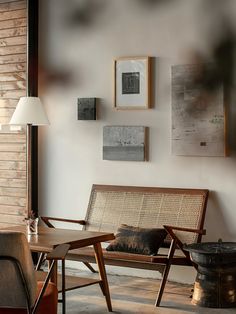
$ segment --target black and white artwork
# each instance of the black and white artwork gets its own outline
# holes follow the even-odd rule
[[[147,146],[146,139],[146,127],[142,126],[105,126],[103,129],[103,160],[131,161],[143,161],[147,160],[146,157],[146,150]]]
[[[195,65],[178,65],[172,66],[172,154],[176,155],[193,156],[225,156],[226,152],[225,131],[225,114],[223,90],[223,85],[213,92],[206,94],[203,90],[201,85],[196,83],[194,79],[199,70],[199,65]],[[205,71],[210,70],[211,63],[209,64]]]
[[[96,98],[78,98],[78,120],[96,120]]]
[[[114,65],[115,81],[114,100],[114,104],[116,109],[146,109],[150,107],[150,57],[123,57],[115,60]]]
[[[140,72],[126,72],[122,73],[122,94],[139,94],[140,92]]]

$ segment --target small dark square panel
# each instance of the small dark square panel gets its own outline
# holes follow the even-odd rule
[[[78,98],[78,120],[96,120],[96,98]]]
[[[140,92],[140,72],[126,72],[122,73],[122,94],[139,94]]]

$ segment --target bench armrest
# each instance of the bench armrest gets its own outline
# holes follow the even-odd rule
[[[207,234],[206,233],[206,230],[204,229],[196,229],[181,227],[166,225],[164,225],[164,228],[167,230],[168,234],[170,230],[182,231],[196,233],[203,235]]]
[[[191,261],[190,258],[189,252],[185,251],[183,242],[181,241],[174,231],[180,231],[196,233],[200,235],[204,235],[206,234],[206,230],[202,229],[196,229],[180,227],[165,225],[163,226],[170,236],[172,240],[172,242],[176,243],[177,245],[189,261]],[[198,267],[192,262],[193,266],[196,268]]]
[[[41,216],[42,221],[49,227],[51,228],[55,228],[55,226],[49,221],[57,221],[69,223],[76,223],[82,225],[86,225],[86,221],[84,220],[77,220],[61,218],[55,217]]]
[[[54,248],[52,252],[48,253],[46,257],[47,260],[64,260],[70,248],[70,245],[68,244],[61,244]]]

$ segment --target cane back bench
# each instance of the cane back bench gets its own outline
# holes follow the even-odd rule
[[[54,227],[51,220],[83,224],[83,230],[94,231],[111,232],[115,233],[121,224],[125,224],[137,227],[146,228],[165,228],[168,233],[167,240],[169,248],[166,254],[160,254],[153,256],[121,252],[107,251],[103,250],[105,264],[118,266],[129,267],[140,269],[157,270],[162,273],[162,279],[155,305],[159,307],[171,265],[182,265],[194,266],[189,257],[189,253],[183,250],[183,244],[187,244],[201,241],[201,236],[206,233],[203,227],[209,191],[205,189],[171,188],[151,187],[118,186],[110,185],[93,185],[92,188],[85,220],[75,220],[52,217],[41,217],[44,222],[50,227]],[[93,271],[91,263],[96,262],[92,248],[86,248],[73,250],[69,251],[66,258],[70,260],[74,260],[83,262]]]

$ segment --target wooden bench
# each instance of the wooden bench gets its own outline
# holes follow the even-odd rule
[[[203,227],[209,191],[205,189],[196,189],[174,188],[121,186],[101,185],[93,185],[92,188],[85,220],[75,220],[51,217],[41,217],[44,222],[50,227],[54,227],[51,220],[83,224],[83,230],[110,232],[116,233],[119,226],[124,223],[128,225],[145,228],[165,228],[168,233],[167,241],[169,248],[167,254],[159,254],[156,256],[151,256],[121,252],[114,252],[103,250],[105,264],[118,266],[129,267],[140,269],[157,270],[162,273],[162,279],[155,305],[159,307],[171,265],[186,265],[194,266],[189,257],[189,253],[183,250],[183,244],[187,244],[201,241],[201,236],[206,233]],[[92,248],[86,248],[69,251],[66,258],[71,260],[84,262],[92,271],[94,271],[90,263],[96,262]],[[176,253],[182,250],[180,255]]]

